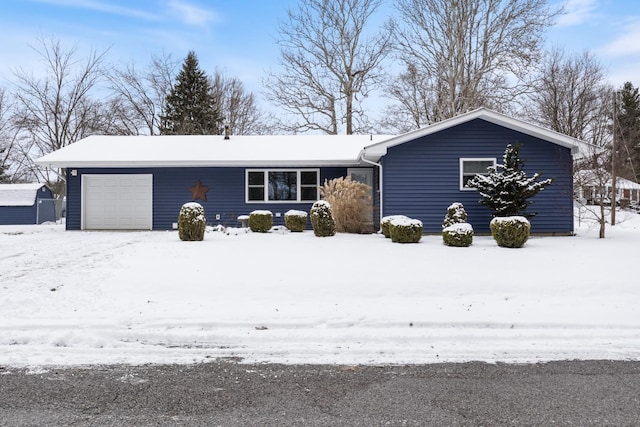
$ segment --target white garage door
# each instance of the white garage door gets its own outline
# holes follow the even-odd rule
[[[116,174],[112,175],[90,174],[82,176],[82,229],[91,230],[152,230],[152,192],[153,182],[151,174]]]

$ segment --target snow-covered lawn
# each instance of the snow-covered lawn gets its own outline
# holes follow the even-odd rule
[[[445,247],[439,236],[425,236],[419,244],[394,244],[380,235],[340,235],[316,239],[312,233],[207,233],[203,242],[181,242],[175,232],[66,232],[62,225],[0,226],[0,366],[32,366],[113,363],[188,363],[233,356],[248,362],[372,364],[428,363],[449,361],[530,362],[566,359],[640,359],[640,279],[638,253],[640,238],[640,215],[618,213],[619,225],[607,228],[607,239],[597,239],[596,228],[581,227],[576,237],[532,237],[523,249],[500,249],[490,237],[476,237],[471,248]]]

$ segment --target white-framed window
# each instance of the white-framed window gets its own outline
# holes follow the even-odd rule
[[[495,167],[496,163],[496,158],[460,158],[460,190],[475,190],[474,188],[468,186],[468,181],[473,178],[476,174],[487,175],[489,167]]]
[[[246,203],[273,202],[314,202],[318,200],[319,196],[319,169],[246,169]]]

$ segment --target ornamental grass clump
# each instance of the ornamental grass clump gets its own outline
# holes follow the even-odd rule
[[[307,219],[308,214],[304,211],[294,210],[290,210],[285,213],[285,226],[292,232],[301,232],[306,229]]]
[[[394,218],[389,224],[390,237],[393,243],[418,243],[421,239],[423,231],[423,225],[420,220],[408,218],[405,219],[401,218]]]
[[[326,181],[320,188],[320,193],[326,201],[330,204],[332,211],[332,215],[335,221],[337,232],[352,233],[369,233],[373,232],[371,187],[361,182],[352,181],[350,177],[341,177]]]
[[[332,215],[331,205],[325,200],[319,200],[313,204],[310,212],[311,222],[315,236],[320,237],[325,237],[334,236],[336,232],[336,228],[335,221]]]
[[[491,232],[494,239],[500,247],[515,248],[519,248],[523,246],[529,238],[530,232],[530,223],[524,216],[510,216],[508,217],[494,217],[490,223]]]
[[[273,215],[271,211],[265,210],[255,210],[250,213],[249,218],[248,224],[251,231],[255,232],[266,233],[270,231],[273,225]]]
[[[410,218],[406,216],[402,215],[390,215],[392,216],[387,216],[382,218],[380,225],[381,227],[381,231],[385,238],[390,238],[390,224],[392,220],[397,219],[409,220]]]
[[[467,222],[467,215],[462,203],[456,202],[449,206],[442,225],[443,229],[442,234],[444,244],[448,246],[463,247],[471,246],[474,234],[472,226]]]
[[[185,241],[203,241],[206,227],[206,219],[203,207],[199,203],[191,202],[183,205],[180,210],[178,221],[178,231],[180,240]]]

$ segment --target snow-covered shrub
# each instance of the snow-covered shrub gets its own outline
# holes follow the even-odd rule
[[[304,211],[294,210],[290,210],[285,213],[285,225],[290,231],[295,232],[301,232],[305,230],[307,222],[307,213]]]
[[[191,202],[183,205],[180,210],[178,221],[178,231],[180,240],[185,241],[203,241],[206,227],[206,219],[204,209],[199,203]]]
[[[467,214],[462,203],[456,202],[447,207],[447,213],[443,221],[442,228],[444,229],[454,224],[467,222]]]
[[[515,248],[519,248],[523,246],[529,238],[530,232],[530,223],[524,216],[511,216],[509,217],[494,217],[490,223],[491,232],[494,239],[500,247]]]
[[[335,221],[332,215],[331,205],[326,200],[319,200],[313,204],[310,212],[311,222],[315,236],[320,237],[327,237],[335,235],[336,231]]]
[[[371,187],[361,182],[352,181],[350,177],[341,177],[326,181],[320,188],[320,192],[324,199],[330,204],[332,211],[332,215],[335,221],[337,232],[354,233],[371,233],[373,229],[371,217],[372,207]]]
[[[448,246],[463,247],[467,247],[472,244],[474,232],[472,227],[469,223],[463,222],[458,223],[454,223],[444,228],[442,232],[443,240],[444,244]]]
[[[408,218],[399,218],[397,217],[390,221],[389,226],[390,237],[393,243],[418,243],[421,239],[423,231],[423,225],[420,220]]]
[[[265,233],[269,231],[273,225],[273,215],[271,211],[265,210],[255,210],[250,213],[249,218],[248,224],[251,231],[256,232],[260,232]]]
[[[385,238],[390,238],[390,225],[391,221],[397,218],[406,220],[410,219],[409,217],[402,215],[390,215],[392,216],[387,216],[382,218],[380,226],[381,226],[381,231]]]

